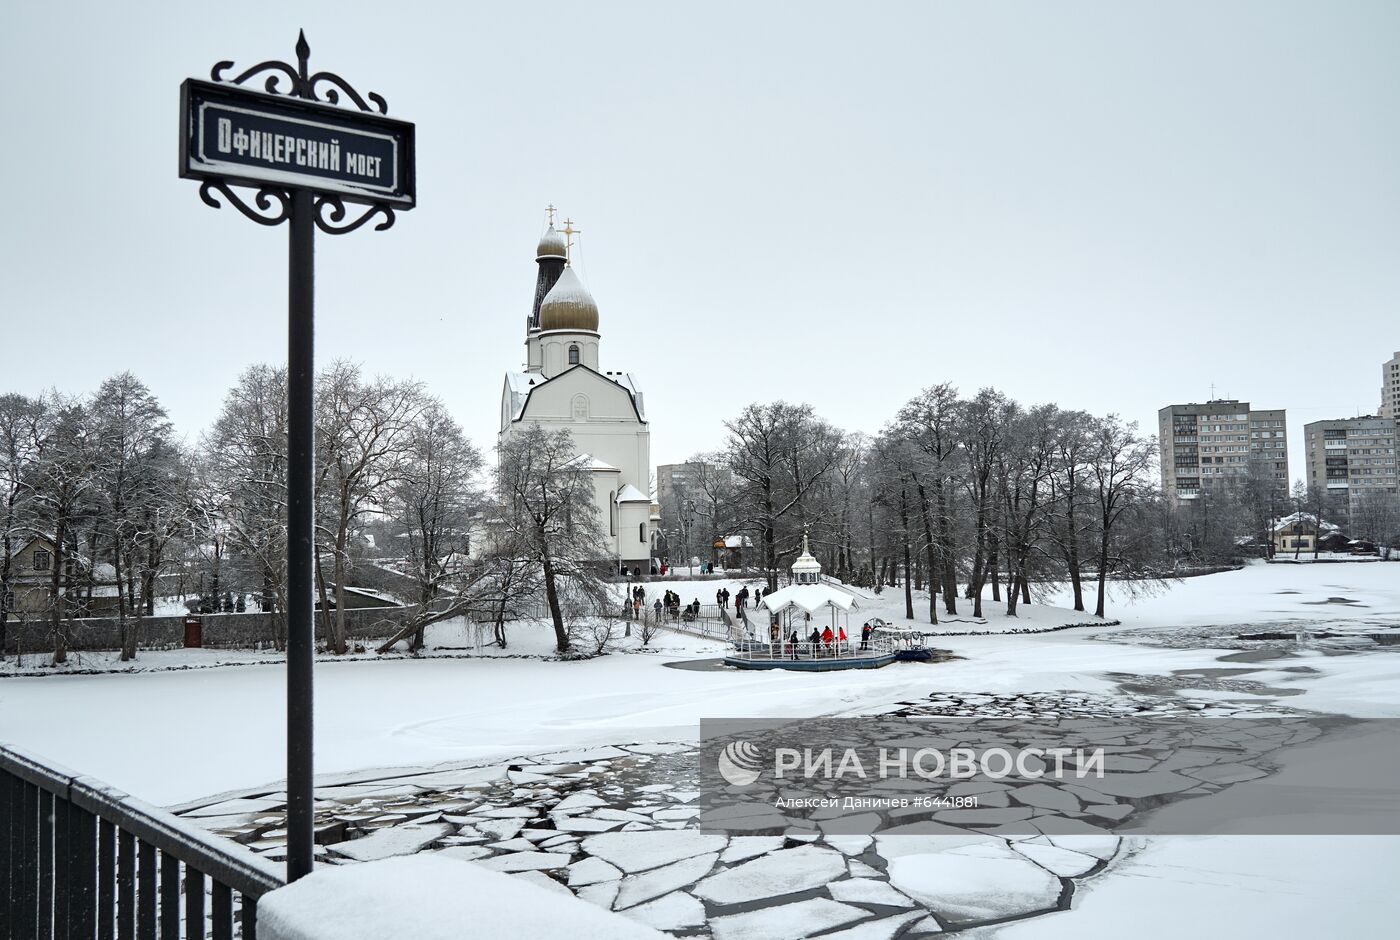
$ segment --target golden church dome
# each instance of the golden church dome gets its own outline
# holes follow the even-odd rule
[[[571,267],[566,267],[555,284],[540,304],[539,325],[541,331],[563,330],[597,332],[599,321],[598,307]]]
[[[537,245],[537,259],[548,257],[567,258],[567,243],[564,235],[556,230],[551,223]]]

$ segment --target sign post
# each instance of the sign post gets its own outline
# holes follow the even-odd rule
[[[370,92],[367,101],[336,73],[309,71],[309,48],[303,32],[296,43],[297,66],[277,61],[264,61],[227,80],[222,75],[234,66],[228,60],[214,65],[209,82],[187,79],[181,86],[180,177],[201,180],[200,197],[209,206],[220,209],[219,195],[249,219],[268,226],[289,222],[288,286],[287,655],[287,878],[291,882],[312,871],[314,854],[313,805],[314,522],[314,229],[330,234],[346,234],[378,216],[377,231],[394,225],[396,209],[412,209],[416,203],[413,124],[387,118],[385,98]],[[346,202],[368,206],[358,218],[346,222]],[[233,186],[258,189],[251,206],[233,191]],[[265,75],[264,93],[241,87],[247,80]],[[342,94],[360,110],[338,107]]]

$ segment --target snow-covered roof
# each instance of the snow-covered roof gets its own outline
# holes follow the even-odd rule
[[[574,468],[582,468],[597,472],[620,472],[619,468],[611,465],[587,453],[578,455],[565,463],[563,467]]]
[[[548,380],[540,373],[524,372],[526,373],[506,373],[506,381],[510,392],[511,420],[519,420],[523,412],[527,398],[532,387],[542,384]]]
[[[537,258],[550,257],[567,258],[567,245],[564,235],[558,232],[551,224],[547,228],[540,240],[537,247]]]
[[[579,365],[548,379],[540,372],[506,373],[506,380],[510,395],[511,421],[519,421],[523,414],[529,395],[533,389],[555,380],[577,369],[585,369],[622,387],[630,395],[639,419],[645,423],[646,419],[644,400],[639,383],[633,374],[617,372],[600,373],[583,365]]]
[[[619,503],[630,503],[641,502],[650,503],[650,498],[644,494],[630,483],[624,485],[617,493],[616,501]]]
[[[1303,525],[1310,528],[1316,526],[1322,534],[1329,534],[1340,530],[1340,526],[1322,520],[1319,524],[1314,514],[1303,512],[1295,512],[1278,520],[1275,524],[1273,530],[1278,533],[1297,525]]]
[[[733,535],[724,537],[723,541],[726,549],[732,549],[751,548],[753,543],[750,537],[742,535]]]
[[[797,607],[808,613],[827,607],[834,607],[843,611],[850,611],[858,606],[854,597],[847,593],[824,584],[800,584],[786,587],[764,596],[759,605],[775,613],[790,607]]]
[[[597,304],[582,283],[572,267],[566,267],[554,285],[541,301],[539,322],[541,331],[570,330],[597,332],[599,317]]]
[[[646,416],[642,391],[636,377],[630,373],[613,373],[607,376],[615,381],[630,393],[636,408],[639,418],[645,422]]]
[[[809,576],[811,580],[818,580],[821,572],[821,565],[810,553],[808,538],[804,533],[802,552],[790,568],[795,578],[800,581],[804,580],[804,575]]]

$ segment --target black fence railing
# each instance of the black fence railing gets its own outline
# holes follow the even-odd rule
[[[79,776],[20,751],[0,745],[0,937],[46,940],[193,940],[199,938],[256,940],[256,900],[284,883],[281,870],[240,845],[225,841],[91,778]]]

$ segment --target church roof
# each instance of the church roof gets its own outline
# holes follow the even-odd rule
[[[541,373],[506,373],[506,380],[510,396],[511,420],[515,421],[520,419],[532,387],[542,384],[547,381]]]
[[[547,257],[567,258],[567,245],[564,235],[555,230],[552,224],[547,227],[537,246],[537,260]]]
[[[619,386],[628,393],[639,421],[646,422],[643,398],[639,383],[633,375],[621,373],[600,373],[580,363],[548,379],[540,372],[506,373],[506,381],[510,397],[511,421],[518,421],[522,418],[530,396],[534,389],[567,376],[580,369]]]
[[[554,330],[572,330],[597,332],[599,320],[598,308],[591,295],[583,285],[572,267],[566,267],[555,284],[541,302],[539,324],[542,332]]]
[[[591,471],[600,472],[620,472],[619,468],[611,465],[587,453],[578,455],[565,463],[565,467],[581,466]]]
[[[617,503],[630,503],[641,502],[650,503],[650,497],[643,494],[636,487],[629,483],[624,485],[618,493],[616,499]]]

